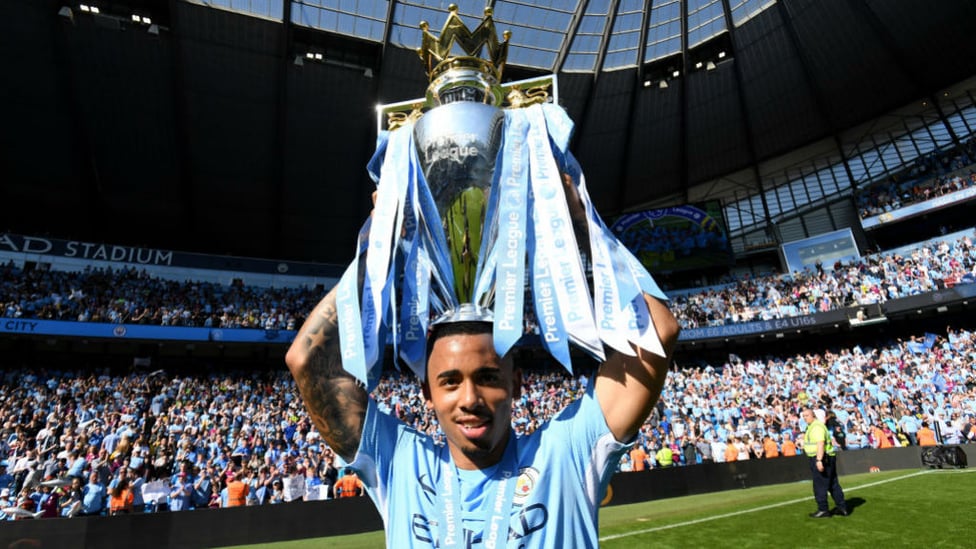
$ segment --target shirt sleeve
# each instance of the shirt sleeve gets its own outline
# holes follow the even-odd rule
[[[374,399],[369,397],[359,448],[353,461],[347,463],[339,456],[339,462],[356,470],[360,480],[385,520],[389,494],[388,490],[397,447],[405,436],[413,432],[401,421],[379,410]]]
[[[594,393],[594,383],[590,383],[584,395],[569,405],[553,419],[547,429],[546,439],[561,444],[568,445],[568,453],[575,467],[591,505],[597,505],[601,499],[622,455],[633,447],[636,436],[625,442],[617,441],[609,427]]]

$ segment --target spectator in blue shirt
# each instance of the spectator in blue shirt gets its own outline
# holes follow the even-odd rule
[[[191,499],[193,492],[193,486],[186,472],[181,472],[176,475],[176,480],[172,487],[169,497],[169,510],[174,511],[190,510],[191,506]]]
[[[85,467],[87,466],[87,459],[76,449],[69,454],[69,459],[70,463],[69,468],[66,474],[69,477],[73,477],[83,479]]]
[[[89,483],[83,488],[82,509],[80,515],[88,516],[101,514],[106,505],[107,494],[106,487],[99,483],[99,474],[96,472],[92,472],[89,477]]]
[[[918,444],[916,434],[919,428],[919,422],[918,418],[907,410],[906,409],[898,421],[898,425],[903,433],[908,437],[910,444],[914,446]]]
[[[12,489],[14,485],[14,476],[7,472],[7,468],[8,462],[4,459],[0,464],[0,489],[6,488],[8,489]]]

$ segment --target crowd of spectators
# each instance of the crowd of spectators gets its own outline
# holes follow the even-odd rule
[[[69,371],[6,365],[0,388],[0,503],[5,518],[77,516],[283,503],[334,497],[341,472],[335,456],[313,428],[286,369],[245,372],[212,370],[204,373]],[[673,368],[659,403],[641,430],[634,451],[622,458],[620,471],[794,455],[806,426],[798,412],[808,404],[826,409],[839,446],[846,451],[917,444],[976,442],[976,333],[951,326],[944,334],[925,334],[869,346],[744,360],[732,354],[725,363]],[[526,367],[521,395],[514,403],[513,424],[520,434],[531,432],[587,389],[587,375]],[[380,408],[442,441],[436,419],[424,405],[420,386],[410,373],[387,372],[373,394]]]
[[[971,168],[965,174],[964,170],[976,162],[976,139],[971,138],[959,147],[946,151],[933,151],[916,159],[905,171],[868,186],[858,192],[855,199],[861,218],[873,217],[912,204],[926,201],[953,192],[976,185],[976,175]]]
[[[160,510],[178,511],[198,508],[277,503],[332,497],[332,487],[340,477],[333,452],[321,440],[301,406],[291,379],[285,370],[261,373],[233,372],[185,376],[169,374],[161,370],[114,375],[107,369],[89,372],[23,368],[4,369],[0,395],[0,498],[0,507],[20,506],[36,514],[48,506],[54,510],[40,516],[76,516]],[[120,484],[129,489],[135,500],[118,510],[112,499]]]
[[[899,183],[892,181],[871,193],[870,198],[859,201],[859,211],[862,218],[872,217],[896,210],[909,205],[926,201],[955,192],[976,186],[976,172],[971,170],[967,173],[960,173],[940,175],[932,179],[921,182]]]
[[[268,288],[235,283],[227,284],[190,280],[180,282],[163,278],[133,267],[105,268],[91,267],[75,272],[36,268],[23,269],[11,261],[0,266],[0,316],[8,318],[34,318],[38,319],[173,326],[225,328],[253,328],[271,330],[295,330],[300,320],[321,298],[322,288]]]
[[[937,240],[918,245],[907,252],[871,254],[853,262],[839,263],[827,270],[820,265],[817,269],[785,275],[772,275],[742,279],[734,283],[694,291],[672,293],[673,308],[682,327],[692,328],[806,315],[842,308],[877,303],[943,289],[959,283],[976,281],[976,250],[972,236],[968,234],[958,239]]]
[[[0,317],[180,326],[294,330],[322,296],[321,288],[268,288],[195,281],[177,282],[156,277],[135,268],[90,268],[78,273],[36,269],[25,270],[10,262],[0,267]],[[743,278],[728,284],[671,293],[672,309],[684,329],[805,315],[841,308],[867,304],[939,290],[957,283],[976,281],[976,247],[971,234],[960,238],[929,241],[907,251],[872,254],[858,260],[803,272]],[[526,309],[529,326],[534,322],[531,310]]]

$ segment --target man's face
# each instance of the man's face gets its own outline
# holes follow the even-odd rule
[[[802,415],[803,418],[805,422],[810,423],[814,420],[814,415],[812,411],[808,410],[803,410]]]
[[[501,460],[511,426],[512,400],[518,395],[521,383],[520,374],[514,371],[510,360],[503,360],[495,353],[491,334],[458,334],[440,337],[434,344],[429,357],[424,393],[427,407],[434,411],[447,439],[455,463],[462,469],[476,469],[488,467]]]

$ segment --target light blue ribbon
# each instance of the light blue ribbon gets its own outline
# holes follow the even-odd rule
[[[414,246],[405,264],[403,282],[403,303],[400,320],[402,345],[399,355],[419,379],[424,379],[426,364],[426,339],[430,310],[429,298],[430,260],[423,246]]]
[[[336,296],[337,318],[339,329],[340,351],[344,369],[358,380],[365,386],[370,387],[364,350],[358,282],[359,274],[359,258],[366,251],[371,222],[371,218],[366,220],[360,231],[357,246],[357,253],[338,283]]]
[[[634,352],[628,342],[661,356],[665,354],[643,296],[644,292],[661,300],[667,300],[666,296],[640,262],[620,242],[599,216],[588,193],[585,177],[576,160],[567,148],[572,128],[572,122],[564,110],[554,105],[545,104],[543,108],[554,147],[554,153],[561,170],[572,175],[577,184],[577,190],[587,215],[597,325],[603,342],[622,353],[633,356]]]
[[[389,131],[380,131],[377,136],[376,147],[372,156],[367,165],[367,171],[374,183],[379,184],[381,176],[383,161],[385,157],[390,133]]]
[[[486,494],[487,500],[481,536],[482,542],[487,549],[507,548],[510,531],[510,522],[519,469],[518,456],[518,439],[513,431],[510,431],[508,442],[501,460],[491,474],[492,478]],[[435,515],[438,533],[438,538],[434,546],[441,548],[471,546],[465,538],[463,524],[463,511],[460,478],[449,449],[445,444],[440,453],[441,464],[436,499]]]
[[[551,355],[571,373],[573,372],[569,350],[569,342],[560,311],[560,304],[555,287],[555,282],[552,276],[549,258],[546,247],[535,248],[536,241],[534,224],[530,224],[528,228],[528,242],[531,271],[530,284],[532,292],[534,309],[539,332],[539,336],[543,346]],[[530,207],[532,202],[530,197]]]
[[[495,226],[497,237],[493,258],[496,267],[494,321],[493,333],[495,349],[499,356],[505,356],[524,333],[523,311],[525,288],[526,233],[529,171],[529,150],[525,141],[528,127],[524,114],[521,110],[506,111],[505,124],[504,154],[496,172],[498,176],[492,192],[497,195],[497,219]]]
[[[431,258],[434,289],[439,299],[432,304],[442,303],[441,307],[435,309],[435,314],[439,314],[450,308],[456,308],[459,304],[454,289],[454,277],[447,242],[442,227],[442,222],[435,201],[417,162],[416,154],[414,153],[411,160],[417,168],[414,172],[416,183],[414,189],[419,208],[417,209],[418,221],[418,229],[421,233],[426,248]]]
[[[413,144],[412,124],[390,134],[379,182],[369,238],[369,245],[366,256],[366,270],[362,298],[361,320],[363,333],[364,357],[367,367],[377,364],[381,355],[380,349],[385,343],[385,337],[381,337],[383,321],[391,305],[390,298],[392,284],[388,283],[397,243],[400,237],[399,229],[394,235],[394,226],[398,220],[402,221],[401,206],[405,200],[407,186],[411,177],[410,154]]]
[[[536,248],[545,247],[553,270],[554,284],[564,325],[572,341],[592,356],[605,360],[602,344],[596,328],[592,303],[562,186],[562,179],[552,153],[544,114],[540,104],[524,109],[530,126],[528,139],[531,171],[530,182],[536,206],[534,219],[536,235]]]

